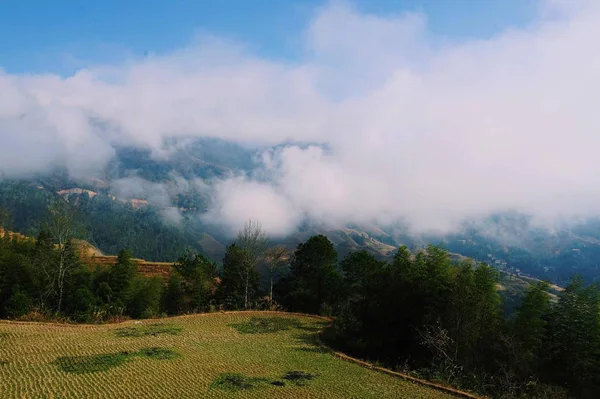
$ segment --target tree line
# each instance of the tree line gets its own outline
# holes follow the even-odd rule
[[[577,276],[556,299],[548,293],[548,283],[539,283],[530,287],[514,315],[506,318],[502,310],[502,300],[497,290],[498,272],[489,266],[468,261],[451,262],[448,252],[440,247],[430,246],[415,254],[401,246],[390,261],[382,261],[365,251],[351,253],[339,262],[336,250],[327,237],[320,235],[311,237],[292,252],[281,246],[269,247],[266,234],[257,223],[248,222],[227,250],[221,266],[190,249],[177,260],[167,281],[141,275],[127,250],[121,250],[113,267],[92,267],[81,260],[71,239],[74,235],[73,216],[63,209],[53,208],[50,220],[35,240],[21,240],[7,236],[0,240],[0,318],[64,318],[76,322],[104,322],[126,317],[143,318],[222,310],[277,309],[332,316],[334,322],[322,337],[331,345],[353,355],[390,367],[497,397],[598,397],[600,393],[600,291],[597,285],[587,285]]]

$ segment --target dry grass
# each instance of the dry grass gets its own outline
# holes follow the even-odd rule
[[[284,329],[270,328],[261,333],[241,333],[235,328],[245,324],[255,326],[257,318],[283,317],[266,313],[230,313],[192,316],[146,321],[141,324],[130,322],[114,325],[71,325],[0,322],[0,397],[5,398],[235,398],[393,398],[450,398],[447,394],[376,372],[342,360],[316,348],[314,336],[322,326],[322,321],[299,316],[284,316],[291,320]],[[146,334],[147,331],[177,331],[176,335],[167,333]],[[134,330],[141,333],[123,334]],[[278,318],[274,325],[283,324]],[[158,329],[164,323],[165,329]]]

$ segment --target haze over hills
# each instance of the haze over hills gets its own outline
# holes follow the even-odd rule
[[[234,176],[259,176],[257,150],[216,139],[172,141],[169,156],[155,156],[151,151],[134,148],[120,148],[101,175],[74,178],[61,169],[32,179],[12,180],[6,179],[0,183],[0,206],[10,211],[11,217],[8,226],[20,232],[34,234],[39,227],[49,201],[60,196],[79,208],[88,232],[83,237],[108,254],[115,254],[124,247],[130,248],[136,256],[153,261],[174,261],[188,246],[200,250],[219,263],[222,259],[226,247],[232,240],[235,230],[219,221],[215,212],[216,191],[223,181]],[[415,234],[404,224],[336,224],[318,222],[307,217],[292,231],[272,235],[272,241],[293,248],[313,235],[323,233],[332,241],[341,257],[363,248],[381,258],[389,258],[401,244],[413,249],[421,248],[429,243],[442,244],[458,257],[463,256],[489,263],[504,270],[511,270],[564,284],[573,273],[580,273],[591,282],[599,278],[600,246],[600,222],[589,219],[550,230],[526,215],[506,212],[485,218],[466,220],[462,226],[451,233],[437,234]]]

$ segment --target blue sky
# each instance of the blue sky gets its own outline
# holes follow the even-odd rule
[[[125,56],[142,57],[146,52],[161,53],[184,46],[198,33],[207,33],[243,42],[258,54],[271,58],[294,58],[300,54],[300,36],[317,9],[326,2],[319,0],[288,1],[284,0],[113,0],[91,1],[63,0],[0,0],[0,68],[10,73],[31,73],[50,72],[65,75],[89,64],[119,61]],[[359,11],[381,15],[398,14],[408,11],[421,11],[427,16],[430,31],[436,35],[453,40],[472,38],[487,38],[509,27],[519,27],[529,22],[535,13],[536,0],[349,0]]]

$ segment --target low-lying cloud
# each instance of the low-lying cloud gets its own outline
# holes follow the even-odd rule
[[[138,145],[160,151],[165,137],[216,137],[243,143],[272,146],[285,142],[309,142],[326,144],[329,150],[291,145],[265,152],[257,174],[232,177],[213,184],[213,202],[206,218],[234,229],[250,217],[259,221],[276,235],[293,230],[306,218],[332,224],[408,221],[415,230],[451,229],[464,219],[510,208],[543,218],[600,215],[599,156],[600,52],[596,51],[600,28],[600,3],[593,1],[542,0],[539,15],[528,27],[509,29],[491,38],[450,43],[428,32],[426,16],[414,13],[388,16],[364,15],[345,2],[332,2],[318,9],[303,34],[306,56],[295,62],[278,62],[248,52],[243,44],[204,37],[177,51],[117,65],[91,66],[69,77],[0,74],[0,170],[10,176],[24,176],[65,163],[74,174],[100,169],[114,154],[114,145]]]

